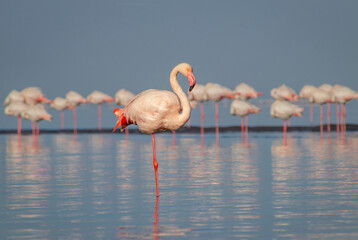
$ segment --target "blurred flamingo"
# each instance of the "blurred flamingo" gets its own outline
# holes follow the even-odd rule
[[[87,96],[87,98],[88,102],[94,104],[98,104],[98,130],[101,130],[101,107],[103,103],[108,102],[108,103],[113,102],[114,98],[102,92],[96,90]]]
[[[27,107],[25,111],[21,112],[21,117],[28,120],[32,122],[32,131],[33,135],[39,135],[39,123],[42,119],[43,120],[51,121],[53,116],[46,111],[44,106],[39,104],[35,104],[37,105],[31,105]],[[35,125],[37,122],[37,130]]]
[[[28,87],[21,91],[22,96],[23,95],[25,103],[29,104],[30,105],[34,105],[37,103],[51,103],[52,101],[46,98],[44,94],[42,92],[38,87]]]
[[[68,108],[72,110],[73,112],[73,121],[74,133],[77,134],[77,122],[76,107],[80,105],[82,103],[86,103],[87,101],[83,96],[78,93],[74,91],[69,91],[66,95],[66,99],[68,104]]]
[[[246,100],[252,98],[257,98],[257,97],[262,95],[262,93],[261,92],[257,92],[254,88],[245,83],[241,83],[235,87],[234,92],[236,93],[235,98],[242,100]]]
[[[237,115],[241,116],[241,127],[242,137],[243,141],[244,139],[245,132],[247,135],[248,129],[248,115],[254,113],[256,114],[260,112],[262,110],[261,109],[250,103],[246,101],[242,100],[235,100],[231,103],[230,110],[231,115]],[[244,123],[244,116],[245,118],[245,122],[247,123]]]
[[[28,105],[23,102],[19,101],[12,101],[5,107],[4,111],[6,115],[11,116],[16,116],[18,120],[18,126],[17,131],[18,135],[21,135],[21,113],[25,111],[27,109]]]
[[[317,88],[315,86],[311,85],[304,85],[301,90],[298,97],[308,99],[310,102],[310,123],[312,127],[313,121],[313,103],[311,98],[313,93]]]
[[[304,108],[302,108],[296,105],[286,101],[282,100],[277,100],[272,103],[270,110],[270,115],[274,118],[280,118],[284,120],[284,125],[283,129],[284,135],[284,143],[286,146],[287,139],[286,135],[287,131],[287,127],[286,120],[290,119],[292,116],[296,116],[301,117],[303,112],[304,112]]]
[[[215,102],[215,107],[216,115],[215,113],[216,123],[216,131],[217,137],[218,139],[219,127],[219,122],[218,124],[219,119],[219,115],[218,102],[224,98],[227,98],[232,99],[234,96],[234,92],[228,88],[227,88],[216,83],[208,83],[206,86],[207,99]]]
[[[60,111],[61,115],[61,129],[64,129],[64,110],[68,108],[68,104],[67,100],[61,97],[56,97],[53,101],[50,106],[55,109],[59,111]]]
[[[281,86],[277,88],[273,88],[271,91],[271,96],[276,99],[279,100],[296,101],[298,100],[298,96],[295,91],[291,88],[287,86],[284,84],[281,85]]]

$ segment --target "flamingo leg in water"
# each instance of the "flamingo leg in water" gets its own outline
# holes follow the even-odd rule
[[[76,112],[76,108],[73,108],[73,119],[74,123],[73,121],[74,134],[77,134],[77,119]]]
[[[219,123],[219,115],[218,102],[215,102],[215,107],[216,113],[215,118],[216,116],[216,133],[218,137],[219,132],[219,128],[218,123],[219,125],[218,121]]]
[[[310,103],[310,123],[312,127],[313,124],[313,103]]]
[[[204,107],[202,102],[200,103],[201,109],[201,133],[203,137],[204,134]]]
[[[284,144],[286,147],[287,143],[287,127],[286,120],[284,120],[284,125],[283,129],[284,133]]]
[[[39,122],[37,122],[37,124],[36,135],[39,136],[39,131],[40,133],[39,126]]]
[[[154,133],[152,133],[152,137],[153,153],[153,164],[155,172],[156,188],[156,192],[158,198],[159,196],[158,179],[158,164],[156,160],[155,147],[155,138]]]
[[[18,117],[18,127],[17,131],[18,135],[21,135],[21,118],[19,114]]]
[[[331,129],[330,124],[330,113],[331,115],[330,107],[330,103],[327,103],[327,130],[329,133]]]
[[[98,104],[98,130],[101,130],[101,104]]]
[[[61,128],[63,131],[64,127],[64,111],[61,111]]]
[[[245,132],[247,139],[248,137],[248,115],[246,115],[245,118]]]
[[[323,130],[323,106],[321,103],[320,108],[320,130],[322,136]]]
[[[173,135],[173,147],[175,147],[176,143],[176,138],[175,131],[176,130],[172,131]]]
[[[241,128],[242,140],[242,144],[244,144],[245,135],[244,130],[245,132],[244,127],[244,120],[242,116],[241,119]]]
[[[340,125],[339,118],[340,112],[339,107],[339,103],[336,104],[337,109],[336,122],[336,130],[338,134],[340,131]]]

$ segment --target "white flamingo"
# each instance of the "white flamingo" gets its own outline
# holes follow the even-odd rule
[[[155,172],[156,188],[157,197],[159,196],[158,179],[158,165],[155,154],[155,141],[154,134],[155,132],[169,130],[174,131],[184,125],[190,117],[191,110],[188,98],[180,86],[177,80],[177,75],[179,72],[188,78],[190,85],[189,92],[195,86],[196,80],[192,71],[192,67],[188,63],[183,63],[175,66],[170,75],[170,80],[171,86],[174,92],[161,90],[150,89],[138,94],[124,109],[115,109],[114,112],[118,119],[117,123],[113,131],[119,127],[124,128],[131,124],[137,124],[140,131],[146,134],[152,134],[153,154],[153,163]]]

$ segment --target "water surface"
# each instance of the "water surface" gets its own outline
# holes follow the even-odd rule
[[[76,138],[71,134],[42,134],[35,142],[31,135],[22,135],[20,142],[16,134],[0,135],[0,239],[215,239],[358,239],[358,135],[354,132],[348,132],[346,137],[338,136],[334,132],[321,138],[319,133],[307,133],[289,132],[286,146],[280,133],[249,133],[249,139],[242,142],[241,132],[221,133],[217,141],[215,133],[206,133],[203,140],[199,134],[176,134],[175,143],[171,133],[156,134],[157,159],[159,164],[159,185],[160,197],[156,199],[152,152],[151,135],[131,134],[127,137],[124,133],[112,134],[78,134]]]

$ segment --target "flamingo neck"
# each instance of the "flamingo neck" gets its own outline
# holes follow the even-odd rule
[[[179,98],[181,104],[181,108],[182,110],[178,117],[177,121],[182,125],[184,125],[188,120],[190,118],[191,110],[190,104],[186,94],[185,93],[180,86],[178,82],[177,77],[178,73],[180,72],[183,74],[178,67],[175,67],[172,71],[170,75],[170,80],[171,86],[173,90],[177,95]]]

